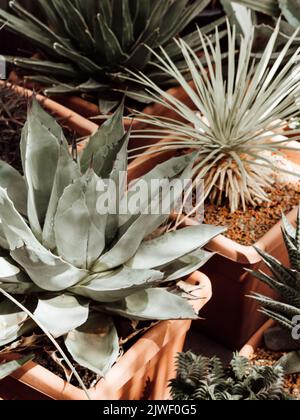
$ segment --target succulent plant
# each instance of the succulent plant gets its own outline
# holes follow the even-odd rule
[[[107,194],[113,194],[110,185],[118,185],[119,174],[127,169],[127,145],[130,133],[124,134],[123,121],[123,104],[116,112],[90,139],[79,159],[75,160],[70,152],[61,127],[33,100],[22,135],[21,148],[24,177],[6,163],[0,162],[0,290],[5,297],[0,301],[0,346],[4,346],[36,328],[31,318],[14,303],[20,302],[54,338],[62,337],[69,352],[76,362],[100,375],[105,374],[118,358],[120,349],[118,336],[113,315],[135,320],[193,319],[198,317],[184,294],[176,285],[177,280],[189,275],[203,265],[211,255],[200,249],[212,238],[224,230],[211,226],[198,226],[170,232],[148,240],[148,236],[168,219],[168,215],[145,212],[123,215],[118,207],[115,212],[107,213],[99,211],[98,200],[107,200]],[[151,183],[151,179],[172,179],[179,176],[188,177],[193,155],[176,158],[158,166],[144,177],[144,182]],[[152,192],[142,199],[151,206],[157,192]],[[110,180],[104,190],[98,189],[100,180]],[[182,190],[170,197],[170,202],[176,202]],[[120,189],[120,200],[131,193]]]
[[[204,180],[206,196],[210,201],[220,205],[226,198],[233,213],[240,205],[244,209],[249,205],[254,205],[268,199],[267,189],[272,188],[273,180],[271,176],[273,171],[278,169],[271,158],[272,154],[288,148],[289,139],[281,136],[295,135],[295,139],[299,139],[300,130],[285,131],[287,119],[300,114],[297,102],[300,86],[299,67],[294,67],[299,59],[299,50],[281,67],[289,48],[296,36],[296,32],[288,41],[273,64],[271,58],[279,32],[279,25],[275,29],[261,58],[257,62],[251,56],[254,28],[251,37],[241,37],[239,52],[236,54],[236,29],[228,26],[228,57],[224,59],[222,52],[218,29],[216,29],[216,43],[212,44],[208,38],[199,31],[199,35],[207,63],[206,69],[195,52],[181,39],[176,41],[186,62],[193,84],[188,83],[166,50],[162,49],[161,58],[157,53],[158,65],[160,71],[177,80],[188,96],[190,105],[165,92],[144,74],[132,74],[131,78],[141,83],[145,89],[145,95],[173,112],[178,118],[173,120],[158,116],[149,116],[137,111],[138,119],[153,125],[149,131],[148,138],[170,136],[170,141],[162,144],[163,149],[191,148],[199,151],[198,160],[194,168],[195,176]]]
[[[291,335],[297,326],[296,319],[300,320],[300,207],[299,210],[296,230],[291,224],[284,215],[283,219],[283,235],[290,262],[290,267],[286,267],[276,259],[258,248],[257,251],[262,257],[264,262],[272,274],[270,275],[262,271],[256,271],[252,272],[253,275],[276,291],[280,297],[281,301],[269,298],[258,294],[254,294],[254,298],[262,304],[262,312],[269,317],[275,320],[282,326],[290,331]],[[289,354],[280,362],[288,373],[300,372],[300,349],[299,352]],[[299,350],[300,348],[300,339],[299,341]]]
[[[284,376],[282,367],[278,366],[268,367],[270,366],[263,367],[253,366],[248,359],[235,354],[229,368],[224,367],[220,359],[216,357],[211,359],[188,352],[180,354],[177,361],[177,377],[170,382],[171,390],[171,395],[174,400],[279,400],[288,399],[284,392]]]
[[[46,94],[63,94],[80,92],[98,97],[101,111],[107,112],[117,104],[119,99],[118,89],[127,90],[129,95],[136,99],[135,92],[137,85],[128,85],[123,79],[128,69],[145,71],[149,77],[161,86],[169,86],[173,81],[158,72],[152,63],[158,60],[144,45],[148,44],[155,50],[162,44],[179,66],[182,64],[179,52],[172,40],[178,33],[182,33],[196,16],[209,4],[210,0],[196,0],[192,3],[187,0],[76,0],[36,0],[36,11],[43,16],[42,20],[24,8],[16,1],[11,1],[10,6],[15,13],[14,15],[0,9],[0,20],[5,23],[8,29],[30,40],[41,52],[40,58],[29,59],[25,58],[10,58],[11,62],[29,72],[29,76],[36,74],[35,79],[47,85]],[[195,32],[190,32],[183,37],[189,45],[197,49],[200,44]],[[206,32],[212,30],[213,24],[202,29]]]

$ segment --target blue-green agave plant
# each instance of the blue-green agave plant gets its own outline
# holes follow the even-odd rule
[[[197,315],[179,287],[169,288],[170,282],[174,282],[195,271],[210,258],[210,254],[200,249],[212,238],[222,232],[222,228],[203,225],[166,233],[154,239],[146,239],[164,223],[168,215],[139,214],[126,216],[117,214],[101,214],[97,212],[97,201],[104,193],[97,191],[97,183],[102,179],[118,180],[118,173],[127,169],[127,145],[129,134],[125,134],[122,121],[123,106],[92,136],[78,159],[74,160],[60,126],[34,101],[30,108],[27,122],[22,133],[21,148],[24,177],[4,162],[0,162],[0,244],[1,248],[0,271],[0,291],[5,295],[0,302],[0,346],[5,346],[24,334],[32,332],[36,327],[31,318],[7,298],[8,294],[28,308],[41,325],[55,338],[62,337],[69,352],[75,361],[99,375],[104,375],[116,361],[120,353],[119,340],[113,314],[134,320],[196,319]],[[175,158],[158,166],[143,178],[147,184],[153,179],[172,179],[181,175],[186,178],[190,170],[193,155]]]

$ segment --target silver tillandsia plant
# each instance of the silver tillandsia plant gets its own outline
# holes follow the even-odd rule
[[[158,116],[149,116],[139,113],[139,120],[151,122],[156,128],[150,129],[148,135],[144,133],[138,134],[150,139],[154,137],[170,136],[170,141],[163,144],[164,149],[192,148],[199,151],[198,160],[194,168],[196,176],[205,180],[206,196],[214,203],[221,204],[226,196],[232,213],[241,206],[244,210],[248,205],[254,205],[268,198],[266,190],[273,185],[272,172],[278,169],[270,158],[273,152],[278,153],[289,148],[287,136],[292,134],[299,140],[300,130],[286,131],[286,120],[299,115],[299,107],[296,99],[299,93],[300,83],[300,71],[297,63],[300,57],[298,49],[284,65],[284,60],[298,32],[290,38],[274,62],[271,59],[279,32],[279,24],[275,29],[261,58],[257,61],[251,56],[253,42],[254,28],[250,37],[241,37],[240,44],[237,53],[237,40],[235,27],[231,28],[228,23],[228,52],[224,59],[217,28],[215,45],[199,30],[199,35],[207,63],[205,67],[194,51],[181,39],[175,41],[181,51],[188,68],[188,74],[182,74],[164,48],[160,54],[156,54],[159,71],[164,72],[175,79],[183,88],[193,106],[189,106],[165,92],[144,74],[132,75],[132,79],[137,80],[143,85],[146,91],[145,95],[175,113],[178,119],[169,119]],[[192,79],[192,84],[186,80]]]
[[[97,183],[102,179],[118,182],[118,173],[127,170],[127,144],[130,136],[123,131],[123,104],[117,111],[91,138],[77,160],[71,155],[61,127],[33,100],[22,136],[21,147],[24,177],[4,162],[0,162],[0,244],[1,248],[0,269],[0,290],[5,297],[0,301],[0,346],[4,346],[36,328],[29,311],[43,329],[54,338],[63,337],[67,349],[75,361],[99,375],[103,376],[116,361],[120,353],[119,339],[113,315],[139,321],[148,320],[195,319],[197,315],[176,282],[200,268],[212,255],[200,249],[206,243],[224,230],[211,226],[199,226],[168,232],[158,237],[146,239],[166,221],[168,215],[150,214],[128,215],[125,222],[118,214],[102,214],[97,211],[97,201],[105,192],[97,191]],[[158,166],[144,177],[145,182],[151,183],[151,179],[170,179],[188,176],[193,155],[176,158]],[[153,196],[143,198],[149,201],[150,207]]]

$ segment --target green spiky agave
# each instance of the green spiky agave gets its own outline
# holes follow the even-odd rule
[[[134,97],[135,86],[128,86],[124,81],[125,68],[145,71],[149,77],[161,86],[169,86],[171,81],[163,75],[157,72],[152,62],[157,60],[144,45],[146,44],[155,49],[160,45],[164,46],[175,61],[180,65],[181,58],[178,49],[172,42],[173,37],[182,32],[197,15],[209,4],[210,0],[196,0],[192,3],[187,0],[68,0],[37,0],[36,10],[45,18],[41,20],[35,15],[30,13],[16,1],[11,1],[10,5],[16,15],[0,10],[0,20],[7,23],[5,27],[28,39],[42,52],[42,59],[10,58],[9,60],[19,67],[28,71],[29,75],[37,75],[34,79],[48,85],[46,93],[52,95],[81,92],[88,95],[93,95],[99,98],[100,109],[105,113],[114,107],[118,102],[119,94],[115,91],[120,88],[129,90]],[[188,44],[197,49],[200,44],[195,32],[190,32],[184,38]],[[204,28],[204,32],[212,30],[213,24]]]
[[[118,110],[90,139],[78,161],[73,159],[60,126],[34,100],[22,135],[21,149],[24,177],[6,163],[0,162],[0,244],[1,248],[0,269],[0,291],[7,297],[0,302],[0,347],[12,342],[18,337],[33,330],[34,326],[27,313],[17,308],[5,294],[9,294],[28,308],[44,329],[55,337],[64,337],[65,344],[72,357],[81,365],[101,375],[108,371],[119,355],[119,339],[112,315],[138,320],[192,319],[197,317],[188,300],[183,297],[178,288],[169,288],[171,283],[195,271],[212,256],[199,248],[224,230],[211,226],[200,226],[169,232],[154,239],[145,240],[167,219],[165,215],[142,211],[133,215],[124,215],[118,207],[111,215],[99,210],[98,203],[107,200],[107,194],[112,194],[111,185],[115,186],[121,200],[133,191],[126,192],[118,186],[119,174],[127,169],[127,145],[130,134],[124,134],[123,121],[123,104]],[[193,156],[176,158],[158,166],[143,178],[149,186],[152,179],[172,179],[179,176],[188,177]],[[158,192],[152,191],[144,197],[144,202],[151,204]],[[99,187],[100,180],[109,180],[105,189]],[[170,201],[175,203],[180,196],[175,193]],[[171,282],[164,288],[164,282]]]
[[[171,392],[173,400],[281,400],[287,398],[284,393],[284,379],[283,370],[281,366],[265,367],[252,366],[248,359],[235,354],[229,369],[226,369],[219,358],[215,357],[211,359],[188,352],[179,354],[177,361],[177,377],[170,382]]]
[[[298,51],[281,67],[284,59],[296,36],[296,32],[286,44],[273,64],[271,58],[279,32],[279,26],[276,27],[260,60],[256,61],[251,56],[254,28],[250,37],[241,37],[239,52],[236,52],[237,45],[235,26],[232,31],[228,23],[228,59],[223,59],[218,29],[216,29],[216,41],[215,45],[199,31],[199,35],[208,66],[204,67],[197,55],[182,38],[176,41],[186,62],[194,87],[188,82],[166,50],[162,49],[160,55],[155,55],[159,61],[158,68],[167,75],[174,78],[182,86],[192,105],[171,96],[143,74],[132,74],[132,79],[140,82],[146,90],[145,95],[178,115],[177,121],[157,116],[148,116],[137,112],[141,121],[151,123],[154,127],[148,134],[140,133],[143,137],[153,138],[170,136],[170,141],[162,144],[163,149],[193,148],[199,151],[199,158],[194,170],[197,177],[204,179],[206,198],[219,205],[227,198],[232,213],[241,206],[245,209],[249,205],[254,205],[268,198],[266,189],[272,188],[273,181],[270,175],[273,169],[277,170],[271,159],[271,153],[289,148],[286,135],[293,134],[299,139],[300,130],[285,131],[287,119],[300,114],[297,101],[300,85],[299,68],[295,66],[300,57]]]
[[[281,302],[258,294],[254,294],[254,298],[262,304],[262,312],[269,317],[273,319],[286,329],[288,329],[292,334],[300,318],[300,206],[299,208],[296,229],[291,225],[285,216],[283,218],[283,225],[282,230],[284,239],[290,262],[290,267],[286,267],[276,259],[259,249],[257,249],[258,253],[262,256],[264,262],[271,272],[271,276],[261,271],[256,271],[252,272],[253,275],[276,291],[281,298]],[[288,373],[296,373],[300,372],[300,351],[298,352],[289,354],[280,362]],[[300,347],[300,339],[299,341],[299,349]]]

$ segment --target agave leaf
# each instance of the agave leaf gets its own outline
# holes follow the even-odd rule
[[[32,355],[30,355],[14,361],[13,361],[0,364],[0,380],[2,380],[8,376],[9,376],[21,367],[23,366],[33,359],[35,357]]]
[[[288,354],[284,356],[279,360],[278,365],[280,366],[284,369],[284,373],[287,375],[297,374],[300,373],[300,351],[296,351]]]
[[[74,85],[70,84],[63,84],[55,85],[55,83],[52,87],[48,87],[48,88],[44,90],[45,95],[49,96],[53,96],[57,95],[66,94],[76,93],[78,91],[78,87]]]
[[[56,245],[55,235],[54,230],[54,226],[55,214],[56,214],[59,201],[66,187],[70,185],[70,184],[81,176],[80,171],[79,165],[73,160],[68,151],[63,145],[61,145],[59,157],[51,195],[45,219],[43,230],[43,243],[46,248],[51,249],[55,249]]]
[[[6,239],[3,224],[1,222],[1,217],[0,219],[0,247],[4,250],[9,250],[9,245],[7,240]]]
[[[190,275],[202,267],[211,259],[214,254],[210,252],[208,252],[201,250],[197,250],[197,251],[182,257],[167,265],[160,270],[165,274],[166,281],[175,281],[181,279]]]
[[[255,248],[262,257],[264,262],[274,275],[276,280],[281,283],[285,284],[290,287],[300,291],[300,285],[296,275],[295,271],[289,269],[285,267],[276,259],[270,255],[259,249]]]
[[[78,77],[78,73],[73,66],[65,63],[38,60],[34,58],[30,59],[22,58],[13,58],[13,64],[21,68],[30,70],[32,72],[37,72],[41,75],[46,75],[50,74],[56,77],[67,77],[71,79]]]
[[[5,162],[0,160],[0,187],[7,189],[8,194],[12,201],[14,202],[17,209],[22,214],[26,215],[27,211],[27,195],[26,184],[24,178],[12,167]]]
[[[95,64],[94,62],[83,55],[78,53],[73,50],[62,45],[58,43],[54,43],[53,47],[56,52],[63,57],[66,57],[71,61],[77,64],[77,65],[83,72],[87,74],[97,72],[101,72],[102,68]]]
[[[46,214],[53,186],[59,153],[59,145],[57,137],[52,134],[50,128],[43,124],[45,122],[37,117],[42,109],[40,107],[37,112],[35,109],[29,112],[27,124],[21,143],[22,157],[23,167],[26,181],[28,188],[28,216],[32,230],[39,239],[41,239],[42,227]],[[36,108],[39,105],[35,104]]]
[[[89,303],[82,301],[75,297],[67,294],[63,294],[50,299],[39,299],[37,307],[35,310],[34,315],[42,324],[50,334],[56,338],[60,337],[64,335],[86,323],[89,313]]]
[[[53,42],[57,41],[67,43],[67,40],[65,40],[58,36],[54,31],[41,21],[34,16],[34,15],[30,13],[16,1],[11,1],[10,3],[10,7],[21,17],[22,17],[26,20],[31,22],[36,29],[48,35],[49,39]]]
[[[280,13],[280,10],[278,4],[278,0],[265,0],[262,2],[254,0],[233,0],[237,3],[242,4],[258,12],[266,14],[270,16],[273,16],[278,17]]]
[[[66,347],[74,360],[82,366],[103,377],[111,368],[116,361],[119,355],[119,341],[117,331],[113,322],[112,318],[104,314],[92,313],[85,324],[68,334],[65,340]]]
[[[97,186],[100,179],[91,169],[84,178],[78,180],[66,188],[59,202],[55,218],[54,230],[58,252],[65,260],[79,268],[89,268],[100,256],[105,247],[105,232],[106,228],[107,214],[101,215],[97,210],[97,202],[99,195],[97,191]]]
[[[119,102],[120,101],[116,100],[110,99],[112,100],[105,99],[100,97],[98,101],[99,107],[99,109],[103,115],[107,115],[111,112],[118,106]],[[82,88],[80,85],[80,90],[82,90]]]
[[[22,246],[24,243],[29,244],[33,247],[37,248],[41,248],[39,241],[35,237],[30,229],[22,217],[15,208],[13,203],[9,197],[6,190],[0,187],[0,217],[4,234],[7,241],[11,250],[13,250],[18,247]]]
[[[124,50],[128,50],[131,46],[134,41],[133,24],[129,7],[130,0],[124,0],[121,2],[114,1],[115,5],[114,10],[112,17],[112,29],[116,36],[120,41]],[[120,24],[121,21],[124,24]]]
[[[293,242],[288,235],[284,233],[283,238],[284,236],[284,240],[288,253],[290,262],[292,269],[296,270],[296,271],[300,272],[300,253],[298,249],[296,248],[294,239]]]
[[[66,0],[62,3],[58,1],[58,11],[60,12],[65,24],[65,26],[71,37],[75,32],[78,37],[78,41],[80,49],[88,51],[92,51],[95,45],[95,42],[87,24],[84,18],[80,12],[75,6],[73,1]],[[68,19],[64,18],[68,15]]]
[[[142,289],[149,288],[158,283],[163,279],[163,275],[160,271],[148,270],[135,270],[125,267],[118,270],[115,270],[110,273],[105,273],[92,276],[82,284],[75,286],[72,290],[74,293],[91,299],[98,302],[114,302],[122,299]]]
[[[99,307],[99,310],[104,310],[109,313],[131,319],[142,321],[151,319],[156,320],[187,319],[197,319],[198,317],[187,300],[179,296],[169,292],[165,289],[161,288],[152,288],[131,295],[121,301],[107,304]]]
[[[12,250],[11,255],[15,261],[22,266],[36,285],[42,289],[48,291],[63,291],[75,285],[87,277],[88,273],[73,266],[62,259],[54,255],[50,252],[46,250],[32,248],[28,246],[24,246],[13,251]]]
[[[25,281],[30,282],[30,279],[24,274],[26,273],[21,272],[20,268],[14,265],[10,260],[10,258],[6,257],[0,257],[0,282],[15,283],[20,283],[27,282]]]
[[[15,208],[8,196],[6,191],[0,188],[0,216],[5,235],[11,250],[11,255],[25,270],[35,284],[43,289],[51,291],[57,291],[66,289],[74,285],[85,278],[87,274],[85,271],[76,268],[53,254],[47,250],[40,244]]]
[[[294,326],[294,323],[288,318],[271,310],[264,308],[261,312],[268,317],[274,320],[279,323],[282,327],[289,330],[293,330]]]
[[[7,12],[1,8],[0,11],[0,18],[1,22],[5,23],[11,30],[18,33],[22,33],[23,36],[49,51],[53,50],[52,49],[52,40],[35,26],[31,23],[28,23],[17,17]]]
[[[174,261],[183,256],[187,255],[196,250],[204,246],[216,236],[224,232],[226,230],[222,227],[217,227],[205,225],[200,225],[181,229],[175,232],[166,233],[166,234],[158,238],[144,242],[139,248],[135,255],[128,264],[130,267],[138,269],[142,268],[147,269],[163,266]]]
[[[180,181],[190,180],[192,176],[192,166],[197,155],[197,153],[191,153],[186,155],[170,159],[158,165],[153,169],[142,177],[142,181],[147,187],[148,194],[141,200],[140,208],[147,210],[150,204],[160,192],[161,185],[157,183],[154,189],[153,181],[171,180],[181,174]],[[170,210],[167,215],[163,214],[154,221],[154,224],[150,224],[147,230],[146,235],[150,234],[164,222],[169,216],[178,200],[184,191],[180,192],[175,191],[174,195],[170,201]],[[136,219],[136,215],[127,214],[120,217],[121,233],[124,233],[128,226]],[[140,180],[135,180],[129,184],[128,190],[126,198],[127,202],[130,203],[130,201],[135,194],[135,189],[136,183]]]
[[[282,283],[262,272],[253,272],[253,275],[279,293],[284,299],[288,301],[292,304],[298,306],[300,305],[300,298],[298,293],[296,292],[295,294],[295,289],[283,283]]]
[[[34,323],[29,320],[27,314],[22,311],[18,308],[11,302],[9,300],[5,300],[0,302],[0,347],[8,344],[14,341],[19,337],[34,328]]]
[[[284,233],[290,236],[290,237],[293,241],[296,237],[296,230],[289,221],[285,215],[282,216],[282,217]]]
[[[76,87],[81,91],[89,92],[94,91],[101,91],[106,89],[110,86],[108,84],[100,83],[95,80],[91,78],[89,80],[83,83]],[[118,102],[115,104],[118,105]],[[104,112],[103,113],[104,115]]]
[[[139,248],[145,236],[146,236],[147,230],[152,223],[157,221],[157,215],[144,214],[137,219],[136,220],[119,239],[115,245],[107,252],[101,256],[93,268],[94,271],[98,271],[100,272],[110,270],[118,267],[124,264],[133,257]]]
[[[87,272],[76,268],[44,248],[36,238],[21,216],[16,210],[12,202],[9,198],[6,191],[0,188],[0,216],[2,220],[2,225],[11,250],[11,257],[22,266],[35,284],[45,290],[54,291],[64,290],[76,284],[82,280],[87,276]]]
[[[112,117],[108,119],[90,139],[88,144],[83,152],[80,160],[82,173],[85,173],[93,162],[93,168],[96,174],[104,179],[107,179],[112,169],[112,163],[117,154],[122,146],[121,142],[124,136],[123,113],[124,106],[122,103],[119,108]]]
[[[119,202],[120,204],[124,197],[127,186],[127,179],[124,179],[124,175],[127,174],[128,160],[128,145],[130,137],[131,131],[130,129],[125,137],[124,143],[121,149],[118,153],[110,176],[110,180],[116,188],[116,211],[114,215],[112,211],[108,216],[106,228],[106,244],[110,244],[116,236],[119,228],[120,208]]]
[[[114,33],[108,26],[102,18],[100,14],[98,14],[97,17],[99,29],[99,33],[103,41],[102,45],[104,50],[106,61],[113,64],[119,61],[124,63],[128,57],[128,55],[124,53],[121,46],[119,41]]]
[[[44,127],[46,127],[49,132],[53,134],[65,149],[68,149],[68,143],[65,137],[63,130],[61,126],[54,117],[44,110],[44,109],[34,97],[31,102],[31,107],[30,112],[32,116],[32,118],[38,118],[41,123]]]

